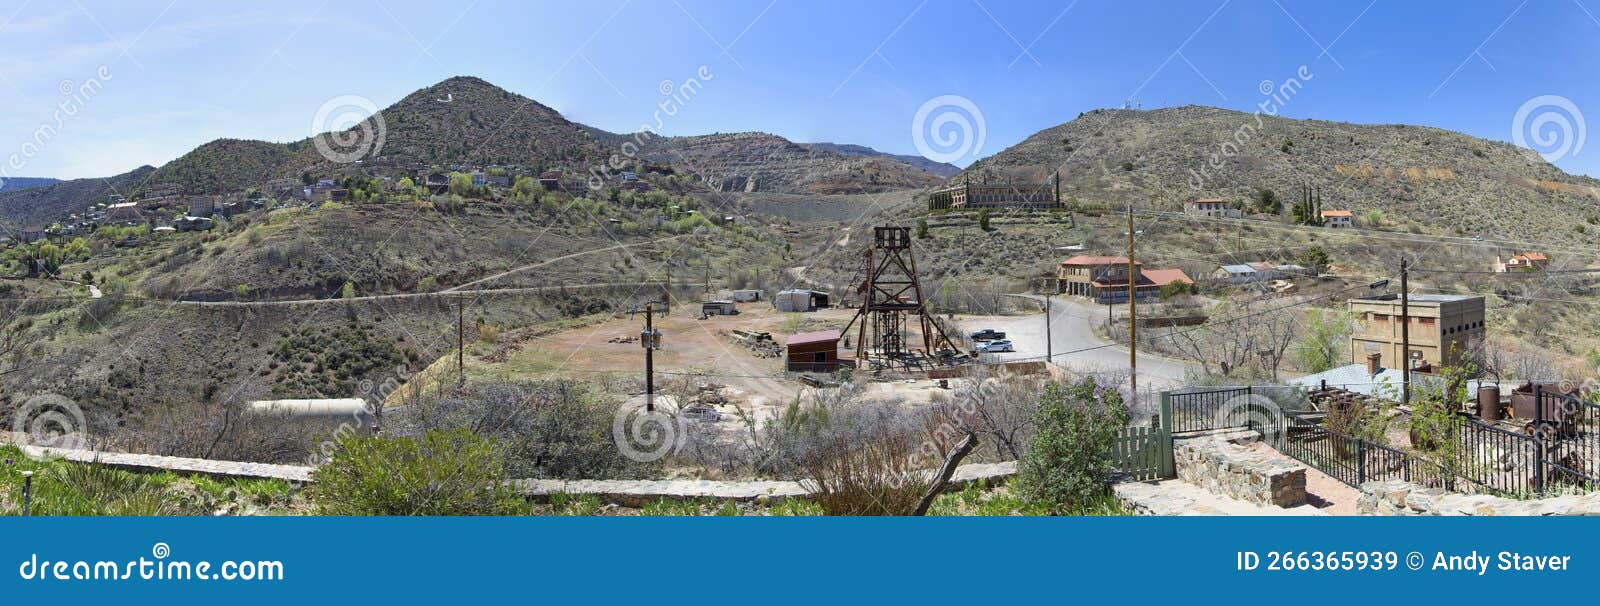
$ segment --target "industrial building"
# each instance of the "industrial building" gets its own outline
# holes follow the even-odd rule
[[[1410,359],[1413,368],[1424,363],[1449,367],[1459,363],[1473,341],[1485,336],[1485,300],[1482,296],[1442,294],[1412,294],[1406,297],[1405,322],[1402,322],[1402,298],[1397,293],[1349,300],[1348,307],[1360,324],[1351,337],[1351,363],[1364,363],[1370,354],[1379,354],[1379,359],[1392,361],[1401,368],[1402,360]],[[1409,356],[1402,354],[1402,327],[1409,323]]]
[[[702,315],[706,316],[725,315],[737,315],[737,311],[735,302],[726,300],[716,300],[702,303]]]
[[[1050,183],[1041,185],[1024,183],[991,184],[987,183],[973,184],[969,176],[960,183],[935,190],[929,193],[929,210],[974,208],[1003,208],[1048,209],[1061,208],[1059,174],[1054,174]]]
[[[830,306],[830,295],[826,292],[803,289],[788,289],[779,292],[773,299],[774,307],[781,312],[805,312],[814,311],[819,308],[824,308]]]

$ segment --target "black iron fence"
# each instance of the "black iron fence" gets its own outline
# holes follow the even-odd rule
[[[1494,494],[1519,498],[1537,497],[1573,489],[1592,490],[1600,486],[1600,405],[1575,396],[1536,388],[1529,401],[1541,404],[1522,411],[1516,421],[1487,422],[1463,415],[1431,436],[1413,435],[1414,450],[1402,450],[1332,431],[1323,422],[1322,413],[1284,401],[1292,398],[1273,391],[1271,386],[1190,389],[1163,393],[1164,403],[1170,406],[1174,433],[1236,428],[1259,429],[1277,450],[1353,487],[1373,480],[1399,480],[1462,492]]]
[[[1279,429],[1270,436],[1276,449],[1348,485],[1358,486],[1367,481],[1384,480],[1401,480],[1431,487],[1451,487],[1451,476],[1440,465],[1416,455],[1358,438],[1347,436],[1329,429],[1313,416],[1284,411]]]
[[[1173,417],[1173,431],[1179,433],[1245,427],[1249,421],[1247,407],[1241,404],[1240,398],[1248,399],[1253,392],[1252,386],[1238,387],[1210,388],[1174,391],[1162,394],[1170,404]]]

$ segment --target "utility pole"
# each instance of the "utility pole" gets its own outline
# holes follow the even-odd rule
[[[458,378],[458,385],[464,385],[465,376],[464,371],[464,305],[465,299],[462,297],[456,297],[457,303],[458,318],[457,327],[457,356]]]
[[[1402,257],[1400,264],[1401,296],[1401,342],[1400,363],[1402,364],[1403,380],[1402,404],[1409,405],[1411,393],[1411,366],[1409,344],[1409,309],[1408,260]]]
[[[1136,268],[1134,256],[1134,208],[1130,202],[1128,209],[1127,245],[1128,265],[1127,278],[1128,284],[1127,288],[1129,309],[1130,386],[1130,401],[1136,405],[1138,400],[1137,381],[1137,334],[1136,289]]]
[[[1047,355],[1046,358],[1047,366],[1053,362],[1053,341],[1051,327],[1051,300],[1053,293],[1047,292],[1045,296],[1044,308],[1045,312],[1046,336]]]
[[[640,332],[640,342],[645,351],[646,399],[646,412],[654,412],[653,351],[660,346],[660,332],[654,329],[653,322],[654,302],[645,303],[643,312],[645,317],[644,329]]]

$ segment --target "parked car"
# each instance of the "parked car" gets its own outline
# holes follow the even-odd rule
[[[1012,342],[1008,340],[997,340],[988,343],[980,347],[979,351],[986,353],[1015,352]]]
[[[686,418],[692,420],[708,422],[717,422],[721,420],[722,414],[709,406],[698,405],[687,407],[679,413]]]
[[[984,329],[971,334],[972,341],[991,341],[1002,340],[1006,338],[1006,333],[992,329]]]

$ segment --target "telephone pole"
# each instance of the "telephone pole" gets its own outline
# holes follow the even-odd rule
[[[1047,357],[1046,355],[1047,369],[1049,364],[1053,363],[1053,341],[1051,327],[1051,299],[1054,293],[1048,292],[1045,294],[1044,307],[1045,313],[1046,335]]]
[[[465,299],[462,297],[456,297],[457,303],[457,354],[458,380],[458,386],[464,385],[465,378],[464,369],[464,305]]]
[[[1401,296],[1401,348],[1399,364],[1402,363],[1403,382],[1402,404],[1409,405],[1411,393],[1411,368],[1409,344],[1409,309],[1408,260],[1402,257],[1400,264]]]
[[[1128,284],[1127,288],[1129,309],[1130,386],[1130,401],[1136,405],[1138,399],[1137,384],[1137,338],[1136,293],[1136,267],[1134,257],[1134,208],[1130,202],[1128,209],[1127,245],[1128,265],[1127,278]]]
[[[660,346],[660,332],[653,328],[654,301],[645,304],[643,311],[645,318],[644,328],[640,334],[640,342],[645,351],[645,366],[646,408],[647,412],[654,412],[653,352]]]

